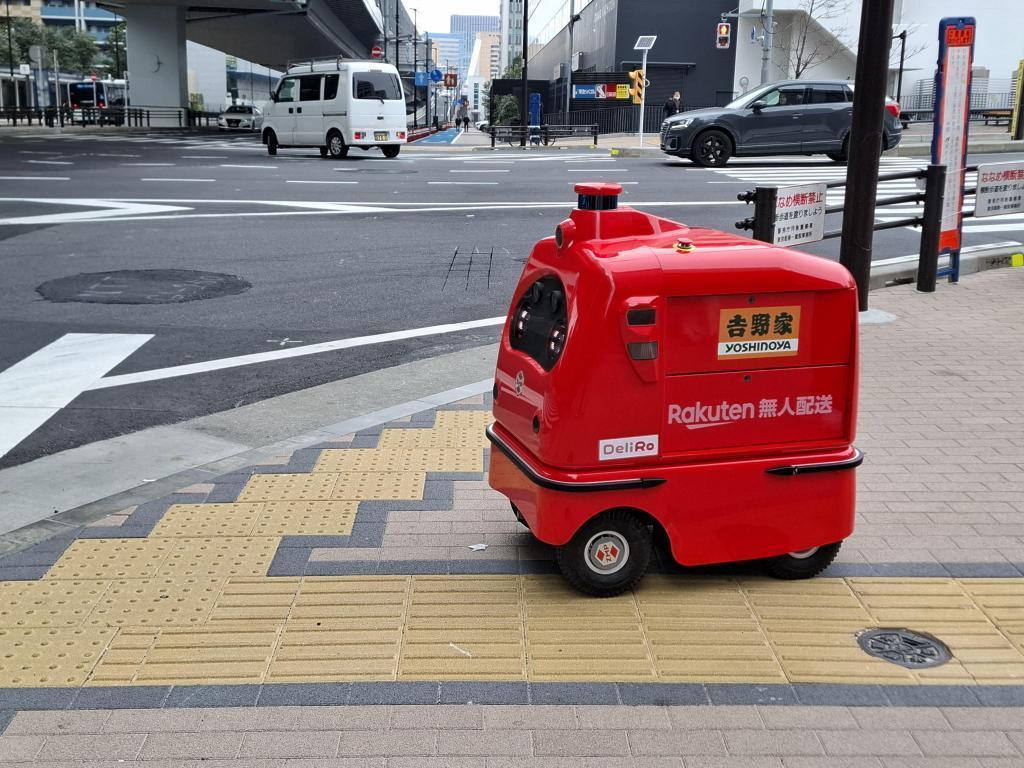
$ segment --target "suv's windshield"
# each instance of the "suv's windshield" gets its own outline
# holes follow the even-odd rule
[[[737,98],[725,105],[725,108],[734,108],[732,109],[742,108],[755,101],[774,86],[769,85],[767,86],[761,86],[754,90],[748,92]]]

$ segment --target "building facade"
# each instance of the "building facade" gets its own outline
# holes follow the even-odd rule
[[[500,11],[500,45],[499,58],[502,71],[510,65],[515,57],[521,55],[523,41],[522,37],[523,19],[523,0],[501,0]]]
[[[638,14],[635,2],[618,0],[536,0],[529,5],[529,77],[552,79],[552,103],[564,105],[568,66],[571,58],[574,73],[596,74],[631,71],[640,67],[642,53],[633,49],[639,36],[657,35],[656,43],[648,55],[646,104],[660,107],[676,89],[682,92],[684,108],[694,108],[724,104],[732,99],[735,47],[716,49],[716,27],[723,15],[735,10],[735,0],[703,0],[699,3],[680,3],[675,0],[647,0]],[[573,99],[572,109],[625,106],[625,102],[613,100],[602,102]],[[580,16],[574,27],[572,48],[570,52],[568,23],[572,13]]]
[[[461,44],[459,60],[459,67],[460,81],[468,77],[470,60],[476,40],[476,35],[481,32],[498,32],[500,27],[500,18],[496,16],[452,14],[450,18],[450,32],[461,36]]]
[[[501,72],[500,57],[500,34],[496,32],[477,33],[474,48],[478,44],[480,49],[475,64],[471,69],[470,76],[482,77],[488,80],[499,77]]]

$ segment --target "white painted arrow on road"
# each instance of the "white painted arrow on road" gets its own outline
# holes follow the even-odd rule
[[[73,333],[65,335],[4,371],[0,372],[0,456],[5,455],[59,411],[153,337],[149,334],[127,334]]]
[[[6,218],[0,219],[0,225],[30,225],[59,224],[103,220],[115,217],[119,220],[123,217],[141,215],[161,214],[192,210],[188,207],[177,205],[165,205],[92,199],[59,198],[55,199],[37,198],[22,201],[60,205],[85,207],[91,210],[82,211]],[[2,198],[6,201],[19,201],[14,198]]]

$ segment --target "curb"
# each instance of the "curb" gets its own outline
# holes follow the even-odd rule
[[[962,276],[996,268],[1024,266],[1024,244],[1016,243],[998,243],[994,244],[973,246],[963,249],[961,253],[960,272]],[[916,280],[919,256],[915,254],[872,262],[869,289],[873,290]],[[948,258],[940,258],[940,269],[948,263]]]

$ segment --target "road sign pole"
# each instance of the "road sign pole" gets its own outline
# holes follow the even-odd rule
[[[528,49],[529,41],[528,32],[529,0],[523,0],[523,27],[522,32],[523,36],[522,47],[522,91],[520,105],[522,124],[522,134],[520,140],[520,146],[525,148],[527,144],[527,135],[529,131],[528,100]]]
[[[646,64],[648,51],[644,50],[642,56],[641,70],[643,79],[641,91],[640,112],[638,131],[638,136],[639,146],[643,148],[643,135],[645,111],[645,101],[647,82],[646,72],[647,72]]]
[[[867,310],[874,227],[874,218],[882,135],[882,130],[894,0],[865,0],[862,11],[856,67],[855,98],[852,110],[852,123],[848,143],[849,152],[840,255],[840,261],[852,274],[857,284],[860,311]]]

